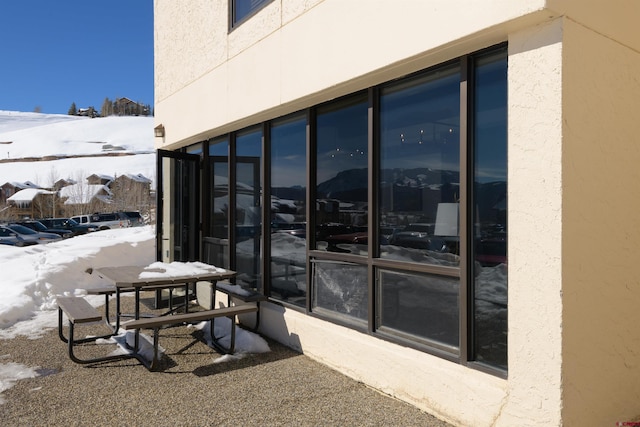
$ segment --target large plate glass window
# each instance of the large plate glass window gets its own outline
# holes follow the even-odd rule
[[[332,252],[367,255],[368,163],[368,131],[367,102],[366,95],[352,97],[318,108],[316,137],[317,141],[316,206],[316,249]]]
[[[204,258],[207,263],[225,268],[230,268],[229,239],[229,213],[230,209],[229,198],[229,145],[227,137],[211,141],[208,147],[208,158],[209,168],[208,172],[209,204],[209,212],[205,217],[208,222],[207,235],[203,237]]]
[[[379,274],[379,298],[377,327],[382,331],[391,331],[412,340],[425,341],[443,350],[457,353],[459,348],[460,290],[459,268],[460,259],[459,204],[461,200],[460,168],[460,74],[458,65],[432,71],[385,86],[380,91],[380,166],[378,182],[378,203],[380,259],[421,265],[413,268],[428,274],[381,270]]]
[[[380,318],[381,330],[387,328],[403,335],[407,338],[420,341],[429,341],[432,345],[456,354],[459,343],[459,282],[458,278],[429,274],[417,274],[404,272],[380,270],[380,281],[382,285],[379,290]]]
[[[475,63],[473,104],[474,124],[473,134],[474,146],[474,184],[473,191],[474,223],[473,232],[474,248],[473,300],[474,342],[474,360],[507,370],[507,220],[507,59],[505,53],[480,56]]]
[[[455,266],[459,264],[459,229],[458,206],[460,199],[460,75],[457,67],[444,69],[382,88],[380,103],[380,165],[379,188],[379,242],[381,246],[381,258],[438,265]]]
[[[302,307],[306,306],[307,282],[306,259],[307,241],[306,236],[307,210],[306,195],[307,180],[306,131],[307,124],[305,116],[297,116],[274,122],[270,129],[271,159],[270,190],[271,198],[270,221],[271,235],[270,292],[272,297]]]
[[[261,180],[262,134],[261,127],[237,133],[235,148],[235,268],[238,273],[236,278],[237,284],[250,289],[261,289],[262,284],[260,263],[261,259],[261,225],[262,221],[261,214],[262,185]]]
[[[317,108],[316,129],[315,223],[315,246],[313,274],[314,291],[312,301],[312,310],[323,309],[345,316],[347,321],[366,321],[368,317],[368,305],[369,297],[366,258],[368,251],[367,229],[368,219],[368,101],[365,92]],[[345,256],[352,258],[348,263]]]

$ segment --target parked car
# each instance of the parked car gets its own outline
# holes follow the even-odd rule
[[[83,215],[72,216],[71,218],[80,224],[97,226],[99,230],[104,230],[108,229],[129,227],[131,223],[128,217],[123,212],[117,212],[113,213],[98,213]]]
[[[484,239],[476,242],[475,256],[475,260],[483,266],[488,266],[490,267],[507,263],[507,243],[505,239]]]
[[[17,221],[14,223],[33,229],[34,231],[57,234],[64,238],[72,237],[74,235],[71,230],[54,228],[49,228],[39,221],[33,220],[23,220],[21,221]]]
[[[143,218],[139,211],[122,211],[124,212],[120,212],[125,215],[128,219],[131,227],[138,226],[143,226],[145,223]]]
[[[59,235],[54,233],[50,233],[38,232],[30,228],[17,224],[12,223],[5,226],[18,234],[23,240],[28,241],[32,241],[39,244],[43,244],[61,240],[63,238]]]
[[[49,218],[47,219],[40,219],[39,222],[50,228],[63,229],[72,231],[74,236],[77,235],[88,234],[86,233],[97,231],[98,227],[94,225],[83,225],[78,223],[74,220],[69,218]]]
[[[0,244],[5,245],[16,246],[21,247],[26,246],[35,245],[38,243],[34,241],[27,241],[22,238],[20,234],[16,232],[5,226],[0,226]]]

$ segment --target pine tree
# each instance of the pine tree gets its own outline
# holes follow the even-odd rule
[[[72,102],[72,103],[68,111],[68,115],[77,115],[77,108],[75,102]]]

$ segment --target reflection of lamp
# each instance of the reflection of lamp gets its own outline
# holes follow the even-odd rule
[[[459,236],[459,203],[438,203],[434,235],[439,236]]]
[[[161,137],[161,138],[165,136],[165,129],[163,125],[161,124],[154,128],[154,133],[155,137]]]

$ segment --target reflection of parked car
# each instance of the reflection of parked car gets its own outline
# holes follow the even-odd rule
[[[51,228],[47,227],[39,221],[31,220],[24,220],[22,221],[16,221],[15,223],[32,229],[38,232],[52,233],[57,234],[64,238],[73,237],[73,232],[69,230],[63,229]]]
[[[20,247],[25,246],[35,245],[38,243],[34,241],[26,241],[16,232],[5,226],[0,226],[0,244]]]
[[[383,226],[385,225],[381,226],[379,232],[380,234],[381,244],[388,244],[389,240],[397,233],[403,231],[403,227],[389,226]]]
[[[417,249],[423,249],[438,252],[449,252],[447,244],[445,240],[439,237],[429,236],[424,233],[414,232],[405,234],[404,231],[393,236],[390,242],[391,245],[399,246]]]
[[[316,226],[316,237],[317,241],[326,241],[327,237],[342,234],[346,234],[354,232],[351,228],[343,224],[339,223],[324,223]]]
[[[286,230],[291,230],[306,229],[306,223],[304,222],[272,222],[271,225],[271,230],[272,232],[276,232]]]
[[[483,266],[494,266],[507,263],[507,249],[506,240],[500,239],[487,239],[485,240],[481,240],[476,243],[475,256],[475,260]]]
[[[283,233],[302,238],[306,238],[306,230],[307,229],[304,228],[300,229],[285,229],[276,231],[276,233]]]
[[[38,232],[27,227],[17,224],[10,224],[5,227],[10,229],[19,234],[21,238],[25,241],[31,241],[39,244],[43,244],[61,240],[62,238],[59,234],[50,233]]]
[[[333,235],[327,236],[325,240],[327,241],[328,245],[327,250],[335,252],[349,252],[347,249],[340,248],[336,245],[341,244],[352,244],[367,245],[368,241],[368,232],[356,232],[352,233]]]
[[[108,229],[129,227],[130,223],[129,219],[123,212],[117,212],[113,213],[96,213],[88,215],[77,215],[70,218],[81,224],[90,224],[98,227],[99,230],[104,230]]]
[[[410,248],[431,250],[441,252],[447,252],[447,246],[445,241],[441,238],[433,237],[434,225],[427,223],[414,223],[408,225],[401,231],[394,232],[389,239],[389,244],[399,246],[410,247]]]
[[[86,225],[80,224],[73,220],[69,218],[50,218],[46,219],[40,219],[39,221],[48,227],[53,228],[61,229],[70,230],[76,235],[80,235],[85,234],[89,232],[97,231],[98,227],[94,225]]]
[[[128,219],[131,227],[138,226],[142,226],[145,224],[140,212],[134,211],[123,211],[122,214],[124,214]]]

